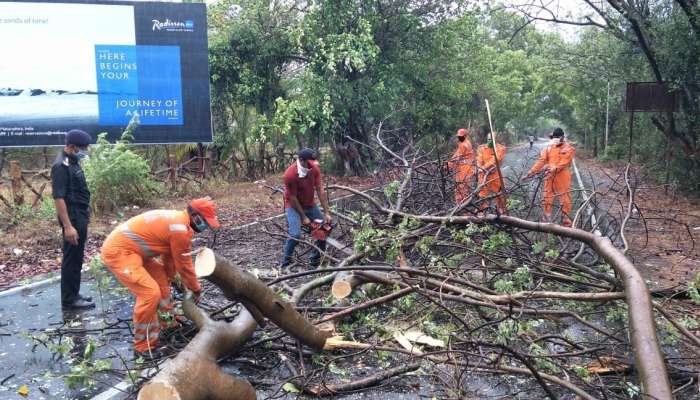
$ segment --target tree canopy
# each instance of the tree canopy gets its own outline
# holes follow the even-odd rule
[[[626,157],[628,120],[623,111],[625,82],[638,81],[670,82],[681,94],[682,109],[677,113],[646,114],[637,118],[633,148],[635,156],[663,175],[667,169],[676,182],[690,178],[697,187],[697,130],[700,123],[699,4],[690,0],[664,0],[641,2],[614,0],[599,2],[580,0],[582,13],[579,17],[562,16],[529,2],[502,7],[488,2],[480,7],[471,2],[397,0],[389,1],[343,0],[335,2],[299,1],[221,0],[210,6],[210,62],[217,144],[247,159],[264,158],[267,151],[304,146],[337,150],[350,143],[367,143],[379,122],[419,139],[429,137],[443,140],[464,125],[476,130],[487,125],[483,100],[490,101],[495,127],[508,141],[531,134],[542,134],[558,125],[601,157],[622,158]],[[580,27],[575,37],[563,37],[558,31],[539,29],[538,20]],[[610,87],[608,126],[610,130],[608,144],[604,141],[608,83]],[[363,162],[371,163],[371,155],[359,147]],[[660,154],[660,148],[668,156],[662,159],[647,156]]]

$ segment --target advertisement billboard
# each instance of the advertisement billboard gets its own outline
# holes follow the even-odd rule
[[[79,1],[52,2],[0,0],[0,134],[0,147],[63,145],[65,133],[72,129],[82,129],[94,136],[107,131],[110,142],[117,139],[135,115],[139,122],[132,142],[141,144],[210,142],[212,138],[209,81],[206,12],[205,4]]]

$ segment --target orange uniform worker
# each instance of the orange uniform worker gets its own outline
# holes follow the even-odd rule
[[[545,149],[543,149],[538,160],[533,166],[525,177],[526,179],[534,175],[543,170],[546,172],[544,183],[543,207],[546,220],[551,221],[554,197],[558,197],[563,214],[562,221],[562,226],[571,226],[571,222],[570,218],[572,206],[570,193],[571,177],[571,173],[569,168],[575,155],[575,149],[572,145],[565,141],[564,131],[560,128],[556,128],[552,133],[550,142]]]
[[[457,137],[458,141],[456,150],[448,163],[449,169],[455,172],[455,204],[458,205],[467,200],[471,192],[471,181],[474,174],[474,154],[471,142],[467,137],[469,133],[467,130],[462,128],[457,131]]]
[[[159,319],[158,311],[168,314],[172,311],[173,303],[170,297],[170,283],[178,272],[186,287],[195,293],[195,299],[199,296],[201,286],[195,275],[191,252],[191,242],[194,232],[201,232],[209,228],[215,229],[219,227],[214,203],[208,198],[191,200],[187,210],[152,210],[134,217],[118,226],[106,239],[101,249],[101,254],[103,261],[116,278],[134,294],[136,298],[133,315],[135,355],[147,358],[154,358],[160,355],[157,349],[159,331],[169,326],[167,320]]]
[[[503,159],[506,153],[506,146],[497,143],[495,146],[496,150],[494,153],[494,145],[490,135],[487,134],[487,143],[479,146],[477,150],[477,165],[479,174],[478,181],[478,185],[483,185],[479,193],[479,197],[483,199],[497,193],[501,192],[502,188],[497,169],[495,156],[497,155],[499,162]],[[497,209],[499,213],[505,213],[506,207],[504,194],[500,194],[495,197]],[[480,208],[482,211],[487,208],[487,201],[481,201]]]

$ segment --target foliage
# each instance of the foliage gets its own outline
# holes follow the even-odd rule
[[[533,277],[528,266],[523,266],[515,269],[514,273],[503,274],[500,279],[496,280],[493,285],[494,290],[500,293],[509,294],[524,290],[530,289],[533,284]]]
[[[488,253],[492,253],[498,250],[499,248],[511,245],[513,241],[510,235],[506,232],[498,232],[488,237],[488,239],[483,242],[482,247],[483,250]]]
[[[44,346],[53,354],[53,358],[58,360],[64,359],[70,370],[63,377],[66,384],[70,389],[89,387],[93,387],[97,384],[96,375],[112,368],[112,360],[108,358],[96,358],[95,351],[102,345],[92,337],[88,337],[84,343],[84,347],[78,345],[71,336],[59,337],[57,341],[45,333],[34,335],[27,333],[23,333],[24,336],[38,345]]]
[[[106,132],[98,135],[97,143],[92,148],[91,156],[84,164],[85,174],[91,193],[91,200],[93,208],[100,211],[106,211],[113,210],[126,205],[147,205],[155,196],[163,190],[160,184],[153,180],[150,175],[150,167],[148,161],[129,147],[128,143],[132,138],[131,134],[135,128],[137,121],[132,121],[119,140],[114,144],[110,144],[106,138]]]
[[[95,350],[100,344],[92,338],[88,338],[83,355],[72,364],[70,368],[70,372],[63,377],[68,387],[72,389],[76,388],[93,387],[97,384],[96,376],[97,374],[111,369],[112,364],[112,360],[108,358],[95,359]]]
[[[611,322],[620,322],[625,323],[628,319],[628,312],[626,304],[618,304],[614,307],[610,307],[605,316],[606,321]]]
[[[9,209],[3,209],[0,213],[0,220],[4,226],[16,226],[34,220],[44,220],[48,221],[57,219],[54,201],[50,196],[43,196],[38,203],[38,207],[34,208],[30,204],[24,203],[20,205],[14,205]]]

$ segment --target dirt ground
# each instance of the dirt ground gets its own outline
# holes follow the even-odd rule
[[[0,242],[4,244],[0,250],[0,290],[26,282],[32,278],[60,271],[61,247],[61,233],[55,218],[46,216],[46,218],[32,218],[12,226],[0,226]],[[216,201],[219,208],[219,218],[224,228],[241,225],[283,213],[283,202],[281,193],[271,188],[281,187],[281,176],[272,176],[263,181],[230,183],[219,180],[213,180],[205,184],[203,190],[193,196],[181,197],[168,196],[157,200],[151,208],[184,209],[190,197],[210,196]],[[93,215],[89,228],[89,237],[86,249],[86,260],[97,254],[104,238],[121,222],[144,211],[140,207],[133,206],[104,215]],[[360,188],[370,187],[375,183],[372,177],[345,177],[325,176],[324,180],[327,185],[339,184]]]
[[[667,189],[649,180],[639,173],[637,180],[639,189],[635,192],[634,201],[636,206],[625,230],[629,246],[628,255],[652,287],[683,289],[700,271],[700,200],[687,195],[675,188]],[[594,173],[598,170],[602,182],[608,182],[602,190],[609,188],[610,177],[616,178],[625,170],[625,165],[620,162],[600,163],[590,159],[582,159],[583,163]],[[628,196],[623,194],[617,197],[626,208]],[[616,212],[621,211],[620,202],[611,207]]]

